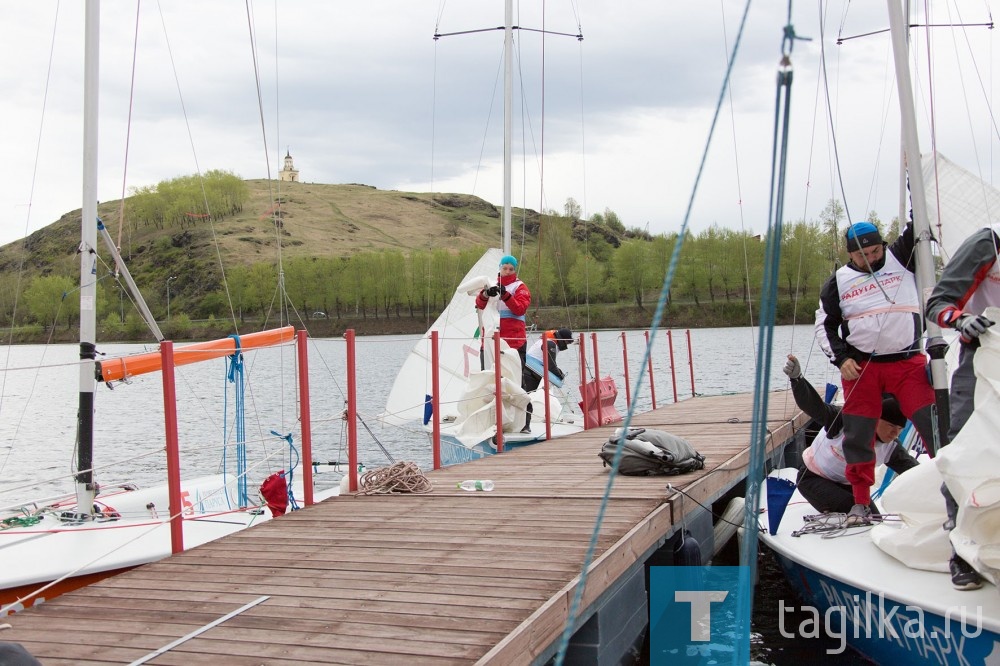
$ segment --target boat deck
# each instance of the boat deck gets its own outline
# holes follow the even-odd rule
[[[0,641],[19,642],[46,665],[127,663],[176,664],[445,664],[470,663],[527,664],[551,654],[563,631],[606,488],[609,472],[596,455],[612,430],[609,426],[427,474],[435,489],[426,495],[339,496],[276,520],[86,587],[5,619],[12,627],[0,632]],[[628,570],[642,562],[697,506],[666,488],[668,481],[704,503],[716,499],[745,476],[751,435],[751,394],[692,398],[636,417],[632,425],[663,429],[686,438],[707,458],[705,470],[675,477],[618,477],[612,488],[580,608],[585,611]],[[769,450],[786,443],[806,420],[787,393],[774,393],[769,398]],[[456,483],[467,478],[492,478],[497,488],[491,493],[458,491]],[[200,633],[169,648],[176,640]]]

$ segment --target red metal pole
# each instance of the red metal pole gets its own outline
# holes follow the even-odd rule
[[[623,353],[624,374],[626,394],[626,403],[631,406],[629,369],[626,334],[623,330],[621,334]]]
[[[503,412],[501,378],[500,343],[501,339],[498,333],[494,332],[494,360],[495,382],[496,430],[496,445],[497,453],[503,453]]]
[[[168,486],[168,499],[170,522],[171,549],[174,554],[183,552],[183,510],[180,483],[179,445],[178,437],[173,345],[172,341],[165,340],[160,343],[166,443],[166,455]]]
[[[348,451],[349,477],[349,492],[357,492],[359,488],[358,463],[357,433],[356,366],[355,329],[347,329],[345,333],[347,361],[347,399]]]
[[[652,351],[650,345],[650,339],[649,330],[644,331],[647,353],[646,352],[649,379],[650,383],[650,392],[652,409],[655,410],[656,406],[655,385],[652,361]]]
[[[439,334],[438,330],[432,330],[431,336],[432,393],[432,447],[433,469],[440,469],[442,465],[441,461],[440,440],[440,428],[439,371]]]
[[[596,381],[595,385],[597,402],[598,426],[603,425],[603,419],[601,394],[601,379],[599,367],[599,358],[596,332],[591,333],[592,341]]]
[[[691,336],[690,329],[687,329],[686,333],[688,346],[688,359],[689,363],[692,397],[696,395],[695,383],[693,365],[693,352],[691,342]]]
[[[545,339],[545,334],[543,331],[542,338],[543,376],[544,404],[545,430],[545,435],[546,441],[551,440],[550,400],[550,380],[549,375],[548,340]]]
[[[677,383],[675,367],[674,350],[672,340],[672,331],[668,330],[667,334],[669,346],[670,364],[674,402],[678,403]]]
[[[300,400],[300,416],[302,443],[304,499],[305,506],[314,505],[311,429],[311,414],[308,369],[308,332],[303,329],[296,333]]]
[[[586,362],[585,335],[580,332],[578,342],[580,361],[579,360],[580,379],[581,401],[581,408],[583,413],[584,425],[584,431],[593,426],[590,424],[588,407],[587,392]]]

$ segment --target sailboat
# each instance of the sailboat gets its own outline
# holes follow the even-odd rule
[[[80,364],[72,370],[79,382],[75,490],[64,495],[31,500],[0,508],[0,547],[4,564],[0,571],[0,615],[9,614],[122,571],[219,538],[280,515],[288,499],[286,485],[291,468],[273,474],[264,482],[278,490],[275,494],[267,493],[267,503],[252,497],[247,488],[248,470],[243,462],[232,472],[182,480],[178,468],[177,425],[172,378],[174,366],[226,355],[232,364],[242,363],[243,354],[266,346],[289,345],[296,335],[292,326],[176,348],[164,339],[97,215],[97,170],[99,1],[88,0],[86,7],[83,194],[80,254]],[[142,491],[130,484],[102,489],[95,474],[97,448],[94,441],[95,391],[99,382],[117,382],[150,371],[163,371],[169,483]],[[97,360],[96,318],[98,234],[103,236],[148,324],[161,344],[161,351],[136,356]],[[319,500],[339,492],[338,487],[313,495],[307,479],[298,489],[299,497]]]
[[[521,389],[521,363],[517,352],[500,339],[500,361],[495,358],[494,336],[498,335],[499,315],[494,297],[483,311],[475,308],[476,294],[494,284],[501,257],[511,254],[512,179],[513,20],[513,0],[505,0],[503,196],[502,217],[502,247],[487,250],[460,282],[450,302],[422,339],[415,344],[394,382],[381,418],[385,422],[402,425],[422,418],[426,427],[431,418],[438,418],[441,428],[442,464],[447,465],[470,461],[497,452],[496,364],[501,366],[501,409],[504,447],[511,448],[546,440],[547,432],[554,438],[580,432],[584,427],[584,417],[563,391],[561,379],[552,376],[529,394]],[[620,418],[611,406],[617,391],[611,377],[590,381],[580,389],[595,397],[605,398],[604,424]],[[434,394],[431,339],[433,331],[439,334],[439,374],[438,400],[442,414],[431,414],[430,397]],[[529,403],[533,415],[528,432],[522,432]]]
[[[996,439],[1000,384],[1000,339],[993,333],[983,335],[976,357],[976,411],[956,439],[938,453],[936,461],[921,455],[920,465],[884,485],[878,508],[885,519],[871,527],[844,528],[840,514],[819,514],[796,490],[787,507],[769,506],[761,520],[761,538],[776,555],[790,582],[805,602],[801,609],[816,618],[826,618],[827,633],[879,664],[991,664],[1000,662],[1000,598],[994,585],[1000,580],[1000,535],[995,528],[999,497],[994,479],[1000,448]],[[947,260],[969,231],[957,229],[953,221],[981,227],[996,219],[1000,193],[937,154],[909,160],[908,170],[916,234],[927,234],[927,208],[939,211],[949,227],[942,237],[942,257]],[[906,156],[919,155],[906,53],[902,12],[896,0],[888,0]],[[948,571],[951,543],[990,583],[977,590],[953,590]],[[959,527],[949,534],[941,528],[947,518],[941,493],[942,473],[959,480],[969,493],[959,513]],[[933,265],[927,247],[918,258],[917,282],[926,289],[933,279]],[[945,360],[932,354],[931,368],[936,390],[947,390]],[[936,186],[925,191],[923,180],[933,172]],[[794,479],[795,470],[781,470],[771,475]],[[932,341],[942,333],[929,322],[928,335]],[[1000,310],[987,310],[986,317],[1000,316]]]

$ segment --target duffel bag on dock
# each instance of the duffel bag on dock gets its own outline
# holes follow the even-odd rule
[[[705,458],[694,449],[686,440],[662,430],[639,428],[630,428],[625,438],[618,470],[622,475],[675,475],[703,469]],[[620,428],[603,445],[599,456],[607,467],[612,465],[619,439],[623,436]]]

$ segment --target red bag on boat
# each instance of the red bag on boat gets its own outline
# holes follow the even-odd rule
[[[285,514],[288,504],[288,494],[287,483],[284,474],[284,469],[276,473],[272,474],[264,480],[260,487],[260,493],[266,502],[274,518]]]

